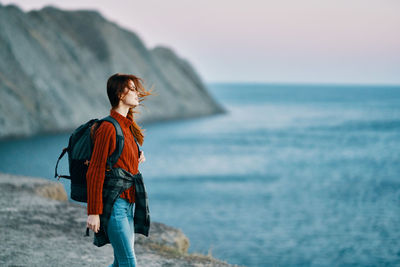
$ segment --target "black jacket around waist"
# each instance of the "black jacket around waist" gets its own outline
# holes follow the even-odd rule
[[[133,185],[135,186],[135,200],[134,223],[135,233],[139,233],[148,236],[150,227],[150,214],[148,206],[148,199],[142,175],[140,172],[134,175],[127,171],[121,168],[114,168],[109,171],[107,171],[103,186],[103,191],[102,195],[103,199],[103,211],[100,215],[100,229],[94,236],[93,244],[99,247],[103,246],[106,244],[110,243],[107,233],[108,222],[111,215],[113,205],[116,200],[120,195],[120,194]]]

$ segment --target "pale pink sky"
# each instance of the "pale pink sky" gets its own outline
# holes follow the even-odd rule
[[[156,1],[152,0],[138,1],[71,0],[67,1],[25,0],[6,1],[0,0],[2,4],[15,3],[24,10],[39,9],[49,4],[66,9],[96,9],[108,19],[138,34],[148,48],[161,44],[173,48],[180,56],[189,60],[194,66],[205,82],[283,82],[400,84],[400,0],[275,0],[212,0],[194,1],[180,0]]]

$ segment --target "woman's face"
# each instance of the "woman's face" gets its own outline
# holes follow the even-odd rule
[[[125,90],[122,96],[120,101],[126,105],[127,105],[133,108],[139,105],[139,100],[137,92],[137,90],[133,81],[129,81],[128,86],[129,87],[125,87]]]

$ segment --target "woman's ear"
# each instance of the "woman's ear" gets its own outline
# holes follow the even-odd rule
[[[124,90],[124,92],[120,93],[118,97],[119,99],[119,101],[123,101],[123,100],[126,96],[128,92],[125,91],[127,91],[125,87]]]
[[[124,97],[122,93],[121,92],[118,96],[119,102],[123,101],[123,100],[125,96]]]

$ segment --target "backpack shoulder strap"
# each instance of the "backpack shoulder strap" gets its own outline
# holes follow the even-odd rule
[[[124,135],[121,127],[117,120],[116,120],[112,117],[110,115],[100,120],[103,121],[107,121],[113,124],[115,128],[116,132],[116,147],[114,151],[107,160],[107,165],[111,170],[113,165],[117,162],[122,152],[124,145]]]
[[[139,147],[139,145],[136,138],[134,133],[131,127],[129,127],[132,134],[134,138],[134,140],[137,146],[138,152],[138,157],[140,157],[141,151]]]

